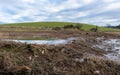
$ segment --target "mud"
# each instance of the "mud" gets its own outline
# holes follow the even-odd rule
[[[1,41],[0,46],[0,66],[3,68],[0,68],[0,74],[3,75],[95,75],[99,73],[101,75],[120,75],[120,61],[116,62],[117,61],[112,61],[104,57],[106,54],[114,52],[115,51],[111,51],[111,52],[105,49],[106,47],[105,48],[93,47],[95,45],[100,45],[106,43],[110,44],[113,42],[109,42],[106,40],[113,39],[119,39],[119,35],[115,35],[101,32],[89,32],[74,30],[76,31],[71,30],[68,30],[64,31],[51,31],[50,35],[45,35],[48,37],[56,37],[62,39],[66,39],[72,37],[76,37],[78,38],[71,41],[66,44],[52,45],[47,44],[43,45],[33,44],[20,43],[11,41]]]
[[[100,41],[100,40],[102,41],[93,46],[96,47],[97,47],[106,51],[108,53],[104,55],[111,60],[115,61],[119,61],[120,63],[120,39],[106,39],[102,37],[103,38],[98,38],[96,39]]]

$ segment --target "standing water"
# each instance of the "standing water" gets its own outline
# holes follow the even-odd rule
[[[120,61],[120,39],[107,39],[109,40],[105,40],[98,44],[93,47],[97,47],[104,50],[108,52],[109,53],[105,54],[105,58],[106,57],[111,60]],[[99,39],[97,40],[101,40],[103,39]]]
[[[62,39],[48,40],[12,40],[8,39],[10,40],[4,40],[7,41],[11,41],[23,43],[32,44],[37,44],[42,45],[46,44],[49,45],[53,45],[66,44],[70,42],[71,42],[77,38],[68,38],[66,39]]]

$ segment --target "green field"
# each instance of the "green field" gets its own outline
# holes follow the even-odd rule
[[[28,29],[32,30],[30,29],[35,30],[36,30],[48,28],[57,27],[62,27],[66,25],[73,24],[74,25],[78,23],[68,22],[30,22],[26,23],[20,23],[6,24],[1,24],[0,28],[1,27],[6,27],[1,29],[4,30],[6,30],[7,27],[7,30],[12,30],[12,28],[17,27],[18,27],[17,30],[25,30],[23,29],[30,30]],[[79,23],[82,25],[82,29],[86,31],[88,31],[92,28],[95,28],[95,25],[87,24]],[[107,28],[103,27],[98,27],[99,31],[120,31],[120,29]]]
[[[10,26],[18,26],[31,27],[64,27],[62,26],[70,24],[74,24],[76,23],[68,22],[31,22],[27,23],[19,23],[7,24],[3,24],[1,25]]]
[[[111,28],[101,27],[99,25],[98,30],[101,31],[120,31],[120,29]],[[83,25],[82,29],[88,31],[92,28],[95,28],[97,26],[88,24],[83,24]]]

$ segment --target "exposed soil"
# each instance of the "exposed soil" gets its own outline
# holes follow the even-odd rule
[[[15,30],[11,31],[13,30],[9,31],[0,31],[0,38],[6,38],[10,39],[8,38],[13,39],[24,39],[29,38],[27,39],[31,38],[29,39],[36,38],[64,38],[73,37],[86,36],[87,37],[88,36],[95,37],[99,37],[104,36],[109,38],[110,37],[115,37],[113,38],[118,37],[120,37],[120,35],[116,35],[119,33],[117,31],[117,34],[113,34],[109,32],[107,33],[102,34],[104,33],[102,32],[100,32],[96,34],[95,32],[86,32],[78,30],[72,29],[74,30],[70,29],[71,30],[67,29],[69,30],[41,30],[37,31],[33,30],[34,31],[30,30],[32,31],[13,31]]]
[[[120,32],[105,32],[107,33],[115,35],[120,35]]]
[[[108,53],[107,52],[107,51],[97,48],[92,47],[94,43],[95,44],[97,44],[99,42],[104,41],[102,40],[99,41],[95,39],[99,37],[104,37],[105,39],[114,38],[119,38],[120,36],[108,33],[98,32],[87,32],[76,30],[62,30],[58,31],[40,31],[35,33],[34,35],[40,35],[43,37],[53,38],[54,37],[60,38],[77,37],[77,39],[72,41],[67,44],[59,45],[39,45],[31,44],[33,45],[27,44],[1,41],[0,46],[0,75],[120,75],[120,62],[117,62],[106,59],[104,59],[103,55]],[[17,33],[15,32],[14,32],[15,34]],[[29,35],[32,36],[32,34]]]

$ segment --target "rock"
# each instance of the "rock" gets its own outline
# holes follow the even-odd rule
[[[95,70],[97,71],[94,71],[94,75],[100,75],[100,71],[99,70]]]
[[[78,59],[77,57],[75,60],[76,62],[80,62],[80,63],[84,62],[84,58]]]

